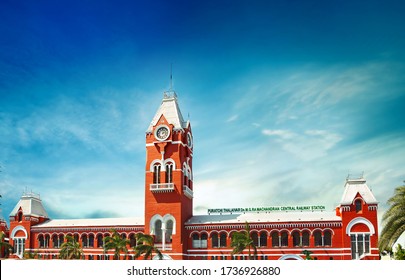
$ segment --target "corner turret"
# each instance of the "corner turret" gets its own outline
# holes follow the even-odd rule
[[[48,215],[43,205],[39,195],[32,192],[24,192],[19,201],[10,214],[10,243],[14,248],[14,254],[20,258],[22,258],[25,250],[29,248],[30,244],[34,244],[34,240],[29,240],[34,237],[31,234],[31,227],[38,224],[43,222],[49,219]]]
[[[343,230],[344,230],[343,239],[343,247],[347,248],[351,248],[351,259],[374,259],[379,256],[378,247],[378,225],[377,216],[378,202],[363,177],[353,179],[347,178],[344,188],[344,192],[338,209],[342,218]]]

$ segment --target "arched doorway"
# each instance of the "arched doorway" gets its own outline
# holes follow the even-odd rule
[[[173,260],[170,256],[166,254],[162,254],[162,260]],[[152,260],[159,260],[159,256],[157,255],[155,255]]]
[[[286,254],[288,255],[284,255],[279,258],[279,260],[303,260],[303,258],[298,255],[292,254]]]
[[[25,242],[27,238],[28,235],[26,230],[25,228],[21,226],[16,226],[12,231],[11,236],[12,241],[13,239],[13,244],[14,254],[18,256],[19,258],[23,258],[24,253],[25,249]]]

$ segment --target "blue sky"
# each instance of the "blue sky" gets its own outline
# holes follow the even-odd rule
[[[400,1],[146,1],[117,1],[2,1],[0,12],[0,178],[3,214],[6,218],[26,188],[40,194],[47,210],[52,218],[143,216],[144,198],[145,132],[170,84],[170,66],[173,62],[173,83],[183,115],[190,119],[194,135],[194,205],[196,214],[205,214],[207,208],[321,204],[331,210],[339,203],[347,174],[363,174],[380,204],[380,218],[387,207],[386,201],[405,178],[405,111],[405,35],[405,4]]]

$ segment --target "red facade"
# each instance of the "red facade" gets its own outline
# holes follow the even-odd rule
[[[231,240],[234,233],[245,230],[246,222],[250,228],[250,235],[257,249],[257,255],[251,249],[251,256],[257,259],[303,259],[306,251],[310,252],[310,257],[320,260],[379,259],[378,245],[377,202],[363,178],[346,180],[342,199],[335,211],[315,210],[245,211],[197,216],[193,216],[193,137],[190,123],[184,120],[179,109],[176,93],[170,92],[165,94],[161,104],[146,133],[145,194],[145,216],[140,218],[118,218],[66,220],[49,218],[39,197],[33,194],[24,194],[10,215],[10,242],[14,248],[14,255],[22,258],[25,252],[37,252],[42,259],[58,258],[60,247],[67,235],[72,235],[81,245],[85,254],[85,259],[112,259],[113,251],[103,251],[103,238],[111,234],[111,228],[116,229],[122,237],[130,240],[131,244],[128,248],[136,244],[135,235],[141,232],[154,236],[156,245],[162,252],[166,258],[179,259],[249,259],[248,248],[239,254],[232,254]],[[126,255],[122,253],[121,258],[132,258],[133,254]]]

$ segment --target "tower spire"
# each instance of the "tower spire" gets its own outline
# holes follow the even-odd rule
[[[170,91],[173,91],[173,87],[172,80],[173,82],[172,75],[172,64],[174,63],[171,63],[170,72]]]
[[[171,63],[170,68],[170,86],[169,90],[165,91],[164,92],[163,97],[164,95],[164,99],[178,98],[177,97],[175,90],[174,92],[173,86],[173,82],[172,65],[174,63]]]

